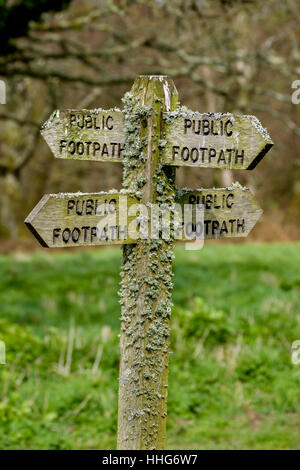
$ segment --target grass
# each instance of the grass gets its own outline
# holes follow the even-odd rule
[[[174,285],[169,385],[168,449],[299,449],[300,387],[300,366],[291,363],[291,343],[300,338],[300,243],[289,244],[207,245],[199,252],[185,251],[183,246],[176,248]],[[113,449],[116,444],[117,413],[119,306],[117,293],[119,286],[120,250],[101,250],[57,253],[37,252],[31,255],[18,254],[0,257],[0,339],[5,341],[7,350],[7,365],[0,365],[0,449]]]

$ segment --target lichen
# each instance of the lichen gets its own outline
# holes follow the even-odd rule
[[[120,302],[122,306],[121,323],[121,349],[122,353],[120,385],[124,383],[122,370],[131,369],[131,375],[127,376],[123,390],[120,395],[122,403],[120,411],[128,423],[127,442],[139,436],[144,449],[158,448],[161,438],[161,420],[166,418],[166,403],[167,369],[169,354],[169,320],[172,306],[171,295],[172,288],[173,232],[171,229],[171,239],[151,239],[139,240],[136,245],[123,245],[123,263],[121,277]],[[159,162],[160,153],[166,142],[161,135],[161,111],[168,91],[164,80],[160,81],[162,87],[152,86],[150,77],[147,83],[147,93],[153,94],[145,97],[145,88],[141,85],[147,82],[141,78],[124,98],[125,130],[126,137],[124,155],[123,186],[144,202],[164,204],[167,208],[175,202],[175,190],[174,173],[168,174]],[[147,161],[148,131],[151,137],[150,148],[151,162]],[[150,191],[152,199],[146,199]],[[149,182],[149,167],[152,176]],[[171,105],[171,98],[167,105]]]
[[[138,102],[140,97],[135,97],[131,92],[127,92],[122,100],[124,104],[125,128],[125,144],[123,166],[123,184],[124,188],[131,187],[131,190],[135,192],[146,184],[146,180],[142,173],[142,166],[146,163],[147,157],[146,152],[147,138],[141,136],[140,129],[141,125],[147,124],[147,117],[150,115],[151,111],[148,106],[141,106]],[[141,199],[141,194],[139,193],[137,198]]]

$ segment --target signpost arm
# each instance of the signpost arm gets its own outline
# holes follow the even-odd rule
[[[173,242],[160,239],[151,239],[150,233],[147,239],[137,241],[136,245],[124,245],[121,288],[121,302],[122,308],[120,346],[119,406],[118,415],[118,450],[165,449],[168,383],[169,339],[169,321],[171,306]],[[175,202],[175,169],[163,167],[160,162],[160,152],[159,148],[161,136],[162,112],[174,110],[177,105],[178,95],[173,81],[163,76],[142,76],[136,79],[130,93],[126,94],[124,99],[126,136],[123,184],[124,188],[134,192],[142,204],[169,203]]]

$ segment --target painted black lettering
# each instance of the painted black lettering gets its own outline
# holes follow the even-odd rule
[[[79,228],[75,227],[72,231],[72,240],[75,244],[76,243],[79,241],[81,232],[80,232]]]
[[[191,159],[194,163],[195,162],[198,160],[199,156],[199,152],[197,148],[192,148],[191,153]]]
[[[209,120],[205,119],[203,119],[202,122],[202,134],[205,136],[209,135],[210,131],[210,124]]]
[[[79,155],[83,155],[84,151],[84,146],[83,142],[78,142],[77,145],[77,154]]]
[[[93,243],[95,237],[97,237],[97,227],[91,227],[91,243]]]
[[[223,221],[220,229],[220,234],[226,233],[227,235],[228,231],[226,221]]]
[[[70,127],[73,127],[71,126],[76,124],[76,115],[72,113],[70,115]]]
[[[213,202],[213,198],[212,194],[207,194],[206,196],[205,205],[206,209],[211,209],[212,207]]]
[[[234,202],[233,203],[234,195],[235,194],[231,193],[227,195],[226,201],[226,205],[229,209],[230,208],[233,206]]]
[[[221,148],[218,159],[218,164],[222,163],[226,164],[226,160],[224,150],[222,149]]]
[[[112,148],[111,152],[113,152],[111,154],[113,158],[115,155],[115,147],[119,144],[112,142],[111,144]]]
[[[60,143],[60,153],[62,153],[63,149],[65,149],[67,141],[66,143],[66,140],[61,140]]]
[[[213,220],[212,223],[212,235],[215,235],[219,228],[219,221],[215,220]]]
[[[96,156],[96,153],[100,151],[100,146],[99,142],[94,142],[93,145],[93,156]]]
[[[241,164],[245,163],[244,162],[244,151],[243,149],[239,155],[238,150],[236,150],[236,154],[235,159],[236,164],[237,164],[239,159],[241,160]]]
[[[55,244],[57,238],[58,238],[61,231],[61,229],[60,228],[56,228],[54,229],[53,230],[53,244]]]
[[[71,199],[72,200],[68,200],[67,207],[67,213],[69,216],[71,209],[72,211],[75,206],[75,200]]]
[[[88,241],[87,240],[87,237],[88,233],[87,233],[90,228],[90,226],[83,226],[82,229],[84,233],[84,242]]]
[[[236,221],[236,219],[229,219],[229,222],[231,226],[231,233],[234,233],[234,224]]]
[[[111,199],[109,202],[109,212],[112,213],[116,213],[116,209],[117,203],[116,199]]]
[[[187,161],[189,158],[189,148],[187,147],[183,147],[182,151],[181,152],[181,158],[183,161]]]
[[[177,155],[178,155],[178,152],[180,147],[178,146],[173,146],[172,149],[173,149],[173,153],[172,156],[173,160],[175,160]]]
[[[87,155],[90,155],[90,145],[93,143],[89,141],[90,142],[85,142],[86,146],[86,151]]]
[[[94,201],[92,199],[88,199],[86,202],[86,215],[92,215],[94,210]]]
[[[211,222],[211,220],[204,220],[205,230],[205,234],[208,235],[209,231],[209,226]]]
[[[224,129],[226,136],[230,137],[233,133],[233,131],[232,130],[228,130],[229,125],[230,126],[233,127],[233,123],[229,120],[227,121],[226,121],[224,125]]]
[[[241,232],[240,231],[240,228],[243,234],[245,231],[245,219],[242,219],[240,222],[240,219],[237,219],[237,233]]]
[[[83,214],[84,206],[84,201],[77,200],[76,203],[76,214],[81,216]],[[81,207],[80,209],[80,205],[81,203]]]
[[[113,118],[112,116],[108,116],[106,120],[106,127],[108,130],[112,130],[113,128]],[[111,120],[111,124],[110,122]]]
[[[71,235],[71,230],[68,228],[66,228],[62,233],[62,238],[64,242],[64,243],[68,243]]]
[[[127,225],[124,225],[124,229],[122,230],[120,226],[118,226],[118,239],[120,240],[122,235],[123,235],[123,239],[126,240],[127,238]]]
[[[126,145],[121,145],[119,142],[118,147],[118,157],[119,159],[122,155],[121,154],[123,153],[125,146]]]
[[[191,119],[184,119],[184,131],[185,135],[187,133],[187,129],[192,127],[192,123]]]
[[[70,141],[68,144],[68,151],[71,155],[75,154],[76,146],[75,147],[75,143],[74,141]]]
[[[86,128],[90,129],[91,127],[92,129],[92,119],[91,115],[87,115],[85,118],[85,122]]]

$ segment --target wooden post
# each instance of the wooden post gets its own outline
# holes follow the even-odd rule
[[[169,320],[171,307],[173,243],[159,239],[151,240],[150,233],[147,240],[139,240],[135,245],[124,245],[123,258],[121,296],[122,313],[121,320],[118,431],[118,449],[136,450],[147,449],[164,449],[166,441],[166,426],[168,383],[169,337]],[[162,118],[162,112],[176,110],[178,95],[173,81],[163,76],[141,76],[136,79],[130,92],[124,96],[126,137],[123,182],[124,188],[133,192],[143,204],[152,203],[175,203],[175,168],[163,167],[160,162],[160,146]]]

